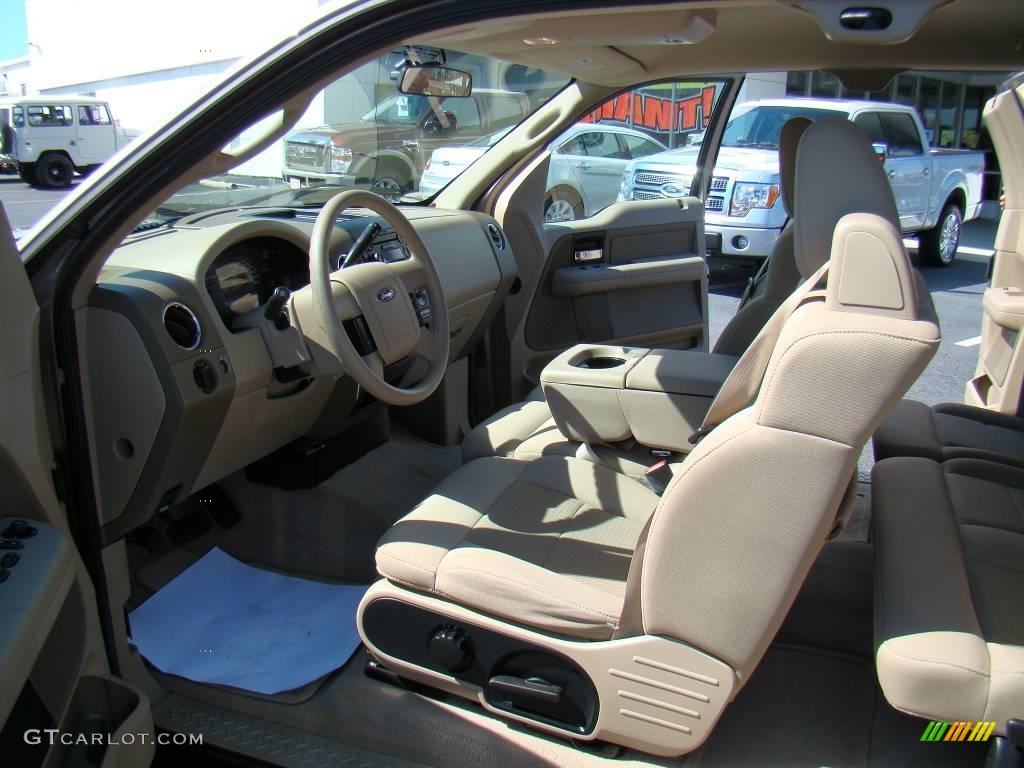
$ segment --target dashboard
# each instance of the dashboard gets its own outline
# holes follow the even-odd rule
[[[225,326],[230,330],[236,318],[257,309],[269,300],[276,287],[283,286],[294,292],[310,283],[308,255],[290,241],[272,237],[255,237],[231,246],[215,258],[205,274],[205,287]]]
[[[129,236],[108,259],[84,309],[88,336],[83,364],[94,422],[91,433],[101,496],[102,535],[106,541],[116,540],[160,511],[289,444],[312,435],[328,438],[358,423],[371,398],[360,393],[337,359],[317,343],[312,311],[295,311],[311,303],[308,251],[317,211],[282,208],[236,208],[190,215],[171,224]],[[491,216],[419,206],[401,209],[425,244],[441,281],[451,340],[449,363],[467,356],[497,312],[516,279],[515,259],[503,233]],[[280,285],[292,291],[287,349],[252,321]],[[368,211],[350,210],[338,219],[331,235],[329,254],[337,265],[369,223],[379,220]],[[366,259],[397,263],[411,256],[389,226],[381,230],[364,253]],[[417,361],[411,358],[391,366],[406,386],[416,382]],[[286,366],[280,362],[283,353],[293,357]]]

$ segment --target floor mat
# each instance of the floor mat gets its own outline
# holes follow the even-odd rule
[[[164,672],[199,682],[228,686],[263,694],[274,694],[302,687],[342,667],[360,643],[355,624],[355,609],[367,586],[329,584],[286,576],[247,565],[214,548],[129,615],[133,643],[150,663]]]
[[[875,700],[874,668],[870,661],[846,655],[808,649],[773,646],[765,655],[748,683],[729,706],[704,746],[684,761],[685,768],[856,768],[868,765]]]

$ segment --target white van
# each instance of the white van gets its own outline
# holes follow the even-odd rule
[[[75,171],[85,174],[106,160],[132,138],[113,118],[107,102],[87,97],[43,96],[0,101],[0,128],[2,135],[0,154],[8,157],[16,163],[20,177],[30,185],[47,188],[57,188],[70,186]]]

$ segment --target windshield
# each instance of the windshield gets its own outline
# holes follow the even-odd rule
[[[272,147],[228,172],[185,187],[165,201],[139,228],[151,228],[187,214],[229,206],[319,206],[341,189],[368,189],[394,202],[421,202],[435,195],[499,140],[568,84],[569,78],[529,66],[448,50],[444,52],[447,66],[472,74],[473,90],[469,97],[433,97],[401,93],[396,89],[406,51],[390,53],[364,65],[324,88],[292,131]],[[479,148],[475,156],[468,154],[466,162],[429,164],[437,149]],[[257,140],[266,126],[257,122],[226,146],[227,152]]]
[[[396,93],[386,98],[359,119],[364,122],[373,122],[402,125],[415,125],[419,120],[430,108],[427,97],[422,96]],[[441,100],[442,106],[445,100]]]
[[[731,120],[727,125],[723,135],[722,146],[737,147],[751,147],[771,149],[777,149],[781,128],[792,117],[805,117],[813,120],[843,115],[835,110],[805,107],[796,105],[784,106],[757,106]]]

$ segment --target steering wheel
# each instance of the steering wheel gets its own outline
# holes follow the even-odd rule
[[[410,405],[420,402],[433,393],[442,380],[449,358],[448,314],[439,277],[425,245],[406,217],[392,204],[376,194],[361,190],[349,190],[336,195],[325,204],[314,225],[310,247],[310,270],[314,313],[329,349],[361,387],[380,400],[395,405]],[[411,254],[411,259],[394,262],[365,262],[335,270],[330,257],[330,245],[337,217],[345,208],[366,208],[382,217],[394,230]],[[384,367],[409,356],[423,359],[428,365],[428,371],[417,384],[409,387],[394,386],[385,380]],[[355,347],[344,324],[361,316],[364,320],[377,350],[362,355]],[[431,317],[422,325],[414,302],[426,294]]]

